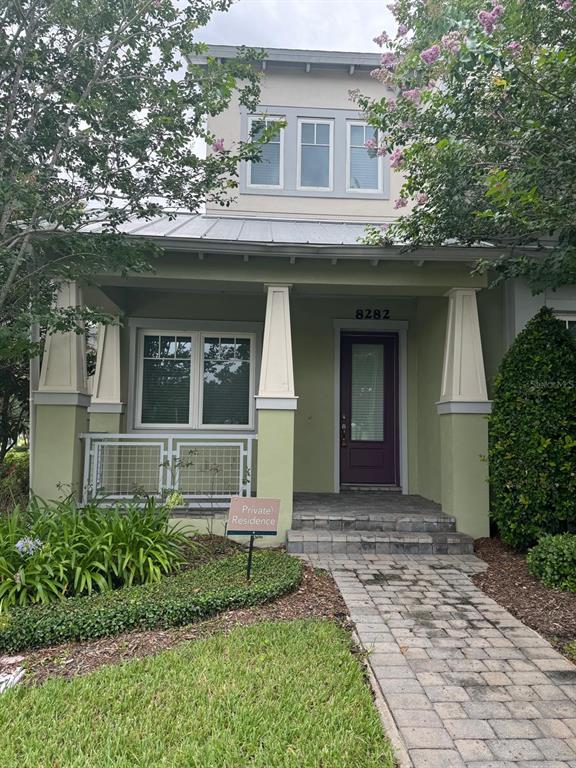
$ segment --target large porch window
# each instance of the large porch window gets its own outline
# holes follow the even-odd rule
[[[188,332],[144,330],[140,332],[138,343],[138,371],[136,409],[136,427],[227,428],[252,427],[252,404],[254,392],[254,335],[245,333],[237,335],[198,331]]]

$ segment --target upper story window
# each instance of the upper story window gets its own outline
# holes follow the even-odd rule
[[[280,128],[274,135],[262,148],[260,161],[248,163],[248,183],[250,187],[280,189],[283,185],[283,151],[284,129]],[[249,123],[251,135],[255,138],[259,137],[266,127],[277,125],[281,118],[273,117],[252,116]]]
[[[378,134],[376,129],[362,122],[350,120],[347,124],[347,191],[354,192],[382,192],[383,178],[383,162],[381,157],[377,156],[375,151],[366,147],[366,142],[373,141],[377,146]]]
[[[390,172],[388,159],[366,148],[365,142],[376,138],[376,131],[366,124],[357,110],[269,105],[259,106],[260,113],[251,115],[243,108],[241,112],[241,138],[245,140],[263,130],[265,126],[281,121],[283,127],[264,145],[260,162],[242,162],[240,169],[240,193],[250,195],[346,199],[385,199],[389,198]]]
[[[333,187],[333,122],[329,120],[317,120],[299,119],[298,124],[298,189],[329,190]]]

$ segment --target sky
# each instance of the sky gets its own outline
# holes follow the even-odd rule
[[[259,47],[270,47],[369,52],[379,51],[372,39],[384,29],[391,35],[395,30],[395,24],[391,13],[386,7],[386,0],[237,0],[228,12],[214,14],[208,25],[198,33],[197,39],[212,44],[245,45]]]

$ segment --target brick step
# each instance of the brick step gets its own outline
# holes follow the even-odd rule
[[[367,530],[332,531],[328,530],[292,530],[287,532],[287,552],[295,554],[405,554],[409,555],[424,554],[472,554],[474,546],[472,538],[464,534],[453,532],[382,532]]]
[[[412,532],[421,533],[456,532],[456,518],[440,513],[414,514],[403,512],[394,513],[390,512],[372,512],[368,513],[358,512],[347,514],[338,512],[329,514],[317,513],[300,513],[295,510],[292,526],[294,530],[365,531],[372,532]]]

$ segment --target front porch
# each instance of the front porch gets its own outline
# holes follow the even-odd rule
[[[174,492],[183,500],[175,514],[220,533],[224,514],[232,494],[281,499],[281,529],[273,545],[305,532],[452,535],[457,531],[475,537],[488,534],[487,469],[480,456],[486,453],[488,400],[484,362],[486,350],[492,373],[499,354],[498,329],[494,321],[497,294],[483,292],[484,278],[470,275],[469,266],[450,255],[437,255],[429,262],[369,259],[361,246],[332,247],[328,254],[294,245],[286,255],[191,252],[187,249],[168,252],[156,275],[121,278],[103,275],[99,286],[62,286],[62,306],[88,302],[118,316],[118,324],[99,329],[96,371],[90,386],[86,377],[84,335],[58,333],[48,339],[34,401],[33,488],[46,499],[73,491],[86,502],[95,498],[112,502],[145,494],[163,498]],[[348,494],[346,486],[394,486],[399,492]]]

